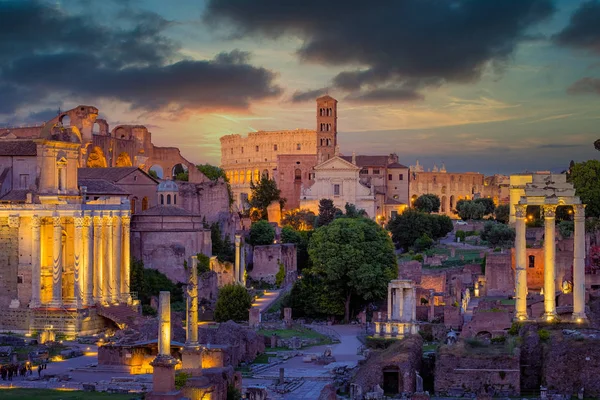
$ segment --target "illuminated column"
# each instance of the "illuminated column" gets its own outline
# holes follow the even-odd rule
[[[387,319],[389,322],[392,318],[392,288],[391,284],[388,284],[388,288],[387,307]]]
[[[397,302],[394,307],[397,311],[396,312],[397,317],[394,319],[399,320],[406,320],[407,316],[404,315],[405,303],[406,299],[405,298],[406,291],[405,293],[405,288],[401,287],[396,289],[397,294],[399,295],[396,295]]]
[[[516,229],[515,247],[516,255],[516,270],[515,279],[516,287],[515,294],[516,300],[515,304],[516,308],[515,318],[519,320],[527,320],[527,285],[526,256],[526,226],[525,222],[526,214],[526,205],[517,204],[515,207]]]
[[[411,308],[411,320],[412,322],[417,321],[416,314],[416,303],[417,299],[416,292],[416,286],[415,288],[414,286],[410,289],[412,293],[411,294],[412,303]]]
[[[546,320],[553,320],[556,316],[555,291],[555,218],[556,206],[543,206],[544,216],[544,224],[545,228],[544,245],[544,308],[545,312],[544,316]]]
[[[234,276],[234,282],[239,282],[240,264],[240,252],[241,236],[239,235],[235,235],[235,255]]]
[[[89,215],[83,218],[83,240],[84,256],[83,267],[85,271],[84,275],[85,279],[84,293],[83,297],[85,305],[91,305],[95,302],[93,301],[94,279],[94,246],[93,229],[91,225],[92,219]]]
[[[243,286],[247,285],[246,284],[245,269],[246,266],[245,263],[245,243],[244,239],[241,239],[240,252],[240,282],[241,280]]]
[[[191,256],[188,265],[188,279],[186,292],[187,314],[186,322],[187,326],[186,345],[197,345],[198,341],[198,280],[197,265],[198,263],[197,256]]]
[[[102,254],[103,260],[103,272],[105,284],[103,288],[107,289],[103,292],[104,301],[111,304],[113,299],[113,294],[115,290],[114,284],[113,257],[112,217],[104,216],[103,218],[102,243],[104,250]]]
[[[122,216],[122,266],[121,293],[123,293],[125,297],[124,301],[129,302],[131,301],[130,292],[130,215]]]
[[[170,356],[171,328],[170,291],[161,291],[159,294],[159,307],[158,311],[159,315],[159,325],[158,348],[158,356]]]
[[[52,280],[52,304],[55,306],[62,306],[62,233],[61,218],[54,213],[53,220],[53,257]]]
[[[93,219],[94,228],[93,235],[94,242],[93,265],[94,288],[93,292],[96,303],[102,303],[104,295],[104,282],[102,248],[103,250],[102,241],[102,217],[98,216],[94,216]]]
[[[85,281],[84,277],[85,271],[83,267],[83,235],[82,231],[83,225],[83,217],[73,217],[74,225],[74,289],[75,303],[77,308],[81,308],[83,304],[83,292]]]
[[[34,308],[39,307],[41,304],[40,298],[41,290],[41,218],[37,215],[33,215],[31,219],[32,239],[32,290],[31,301],[29,307]]]
[[[585,205],[579,204],[573,206],[574,212],[574,251],[573,274],[573,319],[578,322],[583,321],[587,319],[585,312]]]
[[[113,242],[113,251],[114,257],[113,261],[114,275],[114,279],[113,302],[120,302],[122,298],[123,292],[121,291],[122,285],[122,231],[121,216],[113,216],[113,225],[112,234],[114,235]]]

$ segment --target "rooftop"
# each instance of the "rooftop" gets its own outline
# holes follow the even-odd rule
[[[35,142],[31,140],[10,140],[4,141],[0,140],[0,156],[37,156],[37,146]]]

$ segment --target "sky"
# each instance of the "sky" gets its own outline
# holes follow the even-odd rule
[[[316,127],[316,97],[326,93],[338,99],[338,141],[341,153],[374,154],[397,153],[402,164],[411,165],[417,160],[428,169],[443,162],[448,171],[474,171],[487,174],[566,169],[570,160],[581,161],[599,157],[593,146],[600,133],[600,1],[560,0],[293,0],[0,0],[0,126],[40,123],[55,116],[58,109],[67,110],[81,104],[96,106],[112,128],[118,124],[143,124],[149,128],[155,145],[180,147],[184,157],[195,163],[220,164],[220,136],[235,133]]]

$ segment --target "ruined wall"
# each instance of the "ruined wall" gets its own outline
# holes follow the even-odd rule
[[[486,258],[485,276],[487,285],[487,296],[504,296],[513,295],[515,287],[514,276],[514,272],[511,266],[511,254],[491,253]]]
[[[447,291],[447,276],[445,271],[426,271],[421,277],[421,287],[428,290],[431,289],[438,293],[443,293]]]
[[[0,307],[8,307],[12,299],[17,299],[18,295],[17,290],[17,283],[19,259],[19,229],[16,227],[9,227],[7,217],[0,217],[0,249],[2,249],[0,252]]]
[[[253,330],[230,321],[220,324],[217,329],[211,328],[199,328],[199,343],[226,346],[225,351],[227,354],[227,358],[224,363],[236,367],[243,361],[248,362],[252,362],[258,354],[262,353],[265,349],[264,340]]]
[[[398,279],[405,279],[410,280],[417,284],[422,284],[422,263],[418,261],[414,260],[413,261],[403,262],[398,263]]]
[[[253,252],[253,267],[252,271],[248,271],[248,276],[254,280],[262,280],[271,283],[275,283],[275,275],[279,272],[280,266],[283,266],[286,276],[284,285],[294,282],[297,276],[297,270],[296,247],[294,244],[275,244],[277,245],[255,246]]]
[[[461,338],[471,338],[483,333],[489,333],[493,337],[504,336],[507,330],[511,328],[512,324],[512,313],[507,309],[499,308],[495,306],[490,308],[481,306],[475,309],[472,319],[464,325],[461,334]]]
[[[439,350],[436,360],[434,385],[436,395],[443,396],[461,397],[465,393],[477,395],[484,393],[491,395],[512,396],[518,396],[520,392],[520,357],[517,350],[514,355],[507,351],[503,351],[499,349],[501,345],[494,345],[490,347],[472,348],[461,341],[451,346],[442,346]]]

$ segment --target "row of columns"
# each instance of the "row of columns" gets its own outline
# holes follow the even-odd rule
[[[109,215],[89,216],[73,216],[74,228],[73,240],[74,254],[74,287],[75,303],[78,308],[99,303],[109,303],[128,302],[130,289],[129,279],[130,271],[130,216],[109,213]],[[70,218],[54,214],[52,218],[53,233],[52,248],[52,275],[51,306],[62,306],[64,302],[62,295],[63,249],[63,227],[62,218]],[[31,218],[32,242],[32,291],[30,307],[35,308],[41,306],[41,267],[42,241],[41,230],[43,217],[34,214]]]
[[[574,214],[574,249],[573,272],[573,320],[582,321],[586,318],[585,309],[585,205],[578,204],[573,206]],[[555,225],[556,205],[543,205],[545,231],[544,242],[544,316],[545,320],[553,320],[557,315],[555,298],[556,288]],[[518,204],[515,207],[515,222],[516,236],[515,240],[516,254],[515,294],[516,298],[515,306],[516,310],[515,318],[519,320],[528,320],[527,307],[527,262],[526,239],[526,205]]]

